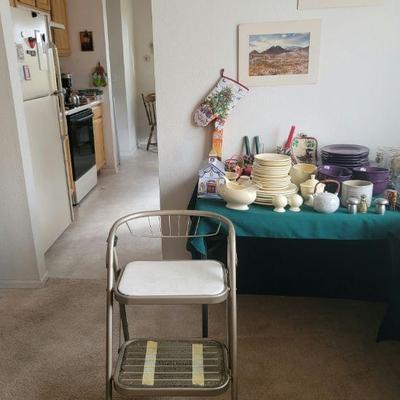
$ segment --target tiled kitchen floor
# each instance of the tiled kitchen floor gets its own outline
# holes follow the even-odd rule
[[[106,274],[105,265],[106,237],[113,222],[118,218],[128,213],[159,208],[158,158],[156,153],[138,150],[132,158],[122,160],[119,174],[100,173],[98,184],[75,209],[75,220],[54,244],[46,254],[46,263],[50,277],[65,278],[105,278]],[[149,240],[137,247],[131,240],[132,246],[127,249],[133,256],[145,259],[152,257],[161,258],[161,244],[155,240]]]

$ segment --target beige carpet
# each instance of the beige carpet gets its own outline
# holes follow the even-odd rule
[[[400,343],[390,342],[375,344],[376,331],[385,305],[353,301],[263,296],[240,296],[239,301],[239,325],[240,399],[307,400],[398,400],[400,396]],[[53,279],[44,288],[37,290],[0,290],[0,385],[0,399],[5,400],[70,400],[74,399],[95,400],[104,398],[104,280],[59,280]],[[172,335],[181,333],[198,334],[200,330],[200,307],[148,307],[144,309],[133,309],[130,315],[136,318],[135,331],[138,335]],[[211,311],[211,334],[219,336],[223,328],[222,307],[213,307]]]

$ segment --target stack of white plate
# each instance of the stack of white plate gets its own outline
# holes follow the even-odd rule
[[[277,195],[284,195],[288,196],[297,192],[298,190],[297,186],[292,183],[289,174],[291,167],[291,160],[289,156],[272,153],[256,154],[253,165],[253,182],[261,186],[261,188],[257,193],[257,197],[255,203],[266,205],[272,205],[273,197]]]

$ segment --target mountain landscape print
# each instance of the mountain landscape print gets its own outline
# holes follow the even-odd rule
[[[310,42],[311,32],[304,33],[276,33],[249,35],[249,76],[255,77],[260,76],[293,75],[309,74],[310,48]]]

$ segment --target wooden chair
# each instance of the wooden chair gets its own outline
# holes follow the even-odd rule
[[[150,131],[147,143],[146,150],[148,151],[151,145],[152,146],[157,146],[157,142],[152,142],[152,138],[156,127],[157,126],[156,115],[155,107],[156,97],[155,93],[151,93],[145,96],[142,92],[142,97],[143,103],[145,108],[148,121],[150,127]]]

